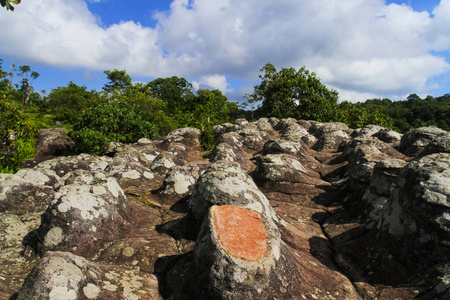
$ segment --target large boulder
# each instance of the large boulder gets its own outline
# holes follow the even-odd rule
[[[211,208],[199,234],[194,252],[195,280],[197,288],[196,299],[224,299],[291,298],[297,295],[297,290],[298,281],[292,278],[295,271],[295,260],[281,241],[278,229],[274,223],[254,211],[248,210],[241,207],[224,205]]]
[[[101,246],[99,243],[113,239],[124,219],[127,209],[127,205],[124,192],[115,179],[102,173],[92,175],[88,172],[85,177],[79,175],[71,179],[67,177],[68,183],[59,188],[48,208],[42,216],[42,223],[38,230],[39,242],[39,248],[41,252],[57,250],[70,251],[76,253],[82,253],[87,256]]]

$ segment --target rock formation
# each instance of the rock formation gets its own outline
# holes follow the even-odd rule
[[[104,150],[105,156],[95,157],[86,154],[50,158],[74,146],[56,133],[54,146],[42,144],[42,158],[27,162],[26,167],[15,174],[0,174],[0,299],[414,299],[450,299],[450,133],[433,127],[419,128],[402,135],[389,129],[373,125],[353,130],[342,124],[290,119],[263,118],[254,122],[241,119],[214,127],[217,143],[214,151],[204,152],[200,145],[200,131],[192,128],[177,129],[166,136],[130,144],[112,143]]]

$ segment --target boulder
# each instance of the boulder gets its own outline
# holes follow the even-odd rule
[[[75,147],[74,141],[67,135],[68,131],[63,128],[59,128],[55,129],[41,129],[35,138],[37,139],[35,157],[55,156],[62,155],[66,153],[70,153]]]
[[[230,204],[252,210],[260,214],[266,218],[278,220],[266,198],[257,187],[252,178],[245,173],[238,163],[232,162],[221,161],[211,165],[199,179],[191,196],[189,202],[189,213],[188,215],[193,227],[198,230],[203,220],[207,215],[210,207],[214,205],[228,205]]]
[[[296,287],[298,283],[292,275],[296,272],[294,259],[282,243],[278,229],[274,223],[255,212],[241,207],[224,205],[211,207],[199,234],[194,252],[194,258],[197,292],[196,299],[224,299],[291,298],[297,295]]]
[[[9,174],[0,174],[0,212],[12,213],[15,214],[20,215],[28,213],[41,212],[45,211],[52,200],[55,193],[53,187],[49,186],[35,184],[37,181],[31,182],[23,179],[17,175]]]
[[[278,182],[305,183],[310,184],[317,184],[321,183],[319,174],[303,166],[298,160],[291,156],[283,154],[269,154],[269,155],[257,157],[256,162],[257,166],[253,176],[257,182],[263,183],[267,181]]]
[[[19,292],[16,299],[21,300],[27,300],[31,298],[36,299],[138,299],[162,299],[158,293],[157,282],[155,276],[129,269],[96,264],[88,261],[82,257],[65,252],[49,252],[30,273]]]
[[[38,230],[39,242],[39,248],[41,252],[59,250],[69,251],[75,253],[82,253],[86,256],[92,255],[102,243],[113,239],[125,217],[127,210],[127,205],[124,192],[114,178],[96,174],[90,174],[85,170],[86,176],[76,177],[74,183],[61,186],[57,191],[52,201],[42,217],[42,221]]]
[[[399,147],[400,151],[409,156],[418,156],[430,143],[433,139],[442,135],[446,135],[449,133],[446,131],[433,126],[429,127],[423,127],[408,131],[402,138]]]

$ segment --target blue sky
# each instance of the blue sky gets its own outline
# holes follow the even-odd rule
[[[157,77],[180,76],[187,78],[197,88],[218,88],[234,101],[242,101],[244,93],[251,93],[258,80],[259,71],[265,63],[271,62],[278,68],[304,66],[317,74],[324,84],[339,91],[341,101],[348,100],[354,102],[370,98],[387,97],[394,100],[401,99],[412,93],[439,96],[450,92],[450,0],[412,0],[408,1],[360,0],[282,0],[278,1],[260,0],[138,0],[130,1],[108,0],[23,0],[13,12],[0,9],[0,56],[8,66],[9,56],[16,65],[27,64],[42,75],[32,83],[38,91],[64,86],[72,81],[89,89],[100,89],[107,81],[103,70],[126,69],[134,81],[148,82]]]

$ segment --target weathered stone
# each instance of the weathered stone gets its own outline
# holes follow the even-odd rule
[[[422,127],[412,130],[408,131],[402,138],[399,147],[400,151],[404,153],[409,156],[416,156],[420,154],[430,143],[433,139],[442,135],[447,135],[448,133],[447,131],[440,129],[436,127]]]
[[[104,265],[99,265],[88,261],[82,257],[65,252],[49,252],[32,271],[25,281],[17,296],[18,300],[34,298],[32,299],[144,299],[161,299],[157,289],[157,283],[156,278],[152,275],[124,268],[120,268]]]
[[[54,198],[46,211],[42,216],[42,223],[38,230],[40,239],[39,246],[42,251],[52,250],[60,250],[69,251],[75,253],[82,253],[87,256],[94,251],[100,245],[96,246],[100,240],[104,242],[113,239],[119,228],[127,209],[124,192],[115,179],[111,177],[103,179],[93,175],[94,179],[89,184],[82,182],[61,186],[57,191]]]
[[[221,161],[211,165],[199,179],[196,185],[189,202],[189,212],[193,222],[193,226],[198,228],[207,214],[210,207],[214,205],[233,205],[252,210],[262,215],[267,219],[276,220],[277,218],[266,198],[259,190],[254,182],[242,169],[237,163]]]
[[[0,174],[0,212],[14,213],[20,215],[28,213],[41,212],[45,211],[52,199],[55,192],[53,188],[49,186],[45,186],[37,185],[28,181],[27,181],[16,175],[10,174]]]
[[[345,132],[341,130],[338,130],[327,133],[322,134],[315,144],[311,148],[317,151],[330,150],[337,151],[342,145],[349,142],[350,140],[350,136]]]
[[[35,138],[37,139],[35,157],[50,156],[56,156],[71,152],[74,149],[75,145],[74,141],[67,135],[68,131],[63,128],[59,128],[55,129],[41,129]]]
[[[302,165],[299,161],[289,155],[281,154],[270,154],[265,156],[257,157],[256,161],[257,167],[253,176],[259,182],[271,181],[278,182],[290,182],[314,184],[319,184],[321,181],[318,174]]]

